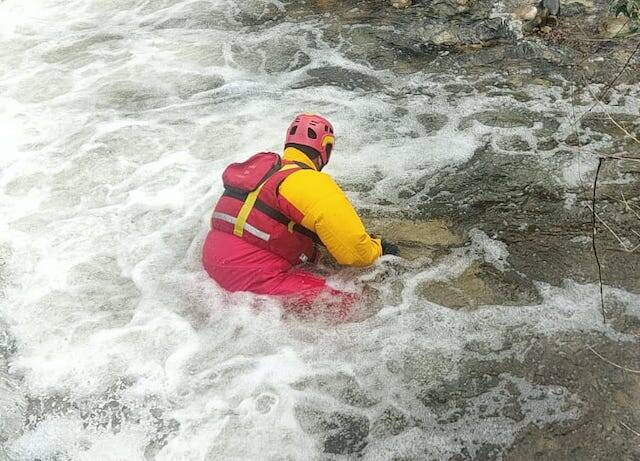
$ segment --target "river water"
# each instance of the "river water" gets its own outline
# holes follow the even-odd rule
[[[369,270],[338,270],[330,279],[336,287],[377,292],[350,323],[336,324],[328,318],[302,319],[283,316],[276,301],[222,292],[201,269],[200,254],[212,206],[221,191],[220,175],[225,165],[260,150],[281,150],[285,127],[296,112],[317,111],[335,122],[337,146],[328,173],[346,188],[353,203],[370,217],[402,217],[415,201],[402,199],[401,188],[437,171],[447,171],[469,160],[491,132],[516,134],[533,146],[540,125],[458,125],[472,115],[512,100],[509,96],[486,97],[451,86],[473,84],[472,77],[369,63],[356,57],[366,35],[336,35],[339,17],[322,9],[333,2],[126,0],[6,0],[0,4],[0,432],[0,460],[267,459],[463,459],[501,456],[525,430],[577,421],[585,411],[584,397],[565,384],[537,382],[521,370],[534,344],[557,336],[594,334],[625,345],[638,340],[601,322],[597,286],[568,280],[560,286],[535,281],[540,298],[523,306],[494,305],[468,310],[453,309],[423,298],[420,286],[457,277],[475,263],[503,270],[509,266],[509,248],[497,237],[475,228],[466,243],[443,251],[438,260],[421,254],[407,260],[386,257]],[[543,83],[523,86],[531,110],[564,103],[561,89]],[[561,164],[556,180],[571,183],[593,172],[597,162],[587,157]],[[621,289],[610,289],[620,311],[631,317],[640,316],[639,297]],[[426,112],[438,115],[436,129],[420,117]],[[637,114],[637,103],[630,102],[622,111]]]

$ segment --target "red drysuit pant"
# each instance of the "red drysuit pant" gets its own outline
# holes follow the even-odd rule
[[[233,235],[216,230],[210,230],[203,247],[203,265],[208,274],[223,288],[231,292],[246,291],[258,294],[277,296],[283,298],[287,307],[296,311],[306,311],[320,295],[326,295],[337,308],[342,317],[355,301],[355,296],[329,288],[324,279],[308,272],[293,268],[287,260],[269,251],[257,247]]]

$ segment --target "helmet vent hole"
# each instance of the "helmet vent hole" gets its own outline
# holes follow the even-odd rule
[[[332,133],[333,135],[334,132],[332,127],[329,128],[330,133]]]
[[[317,139],[317,135],[315,131],[313,129],[309,128],[308,129],[308,133],[307,133],[309,138],[313,139]]]
[[[297,125],[296,125],[291,128],[289,133],[290,135],[294,135],[296,133],[297,129]]]

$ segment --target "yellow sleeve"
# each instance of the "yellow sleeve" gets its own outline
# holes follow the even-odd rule
[[[289,202],[301,212],[304,217],[300,224],[316,233],[320,238],[327,249],[339,264],[351,266],[368,266],[375,262],[382,253],[381,241],[370,237],[357,213],[340,187],[326,174],[310,170],[302,170],[289,176],[280,186],[280,194]]]

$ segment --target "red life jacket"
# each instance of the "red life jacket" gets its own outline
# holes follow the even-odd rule
[[[222,174],[225,191],[215,207],[211,222],[214,229],[235,235],[256,246],[265,249],[282,257],[294,265],[314,260],[316,256],[315,243],[321,243],[316,234],[293,221],[290,216],[286,215],[279,205],[278,192],[280,184],[290,175],[302,169],[309,169],[307,165],[283,161],[277,153],[263,152],[254,155],[246,161],[229,165]]]

